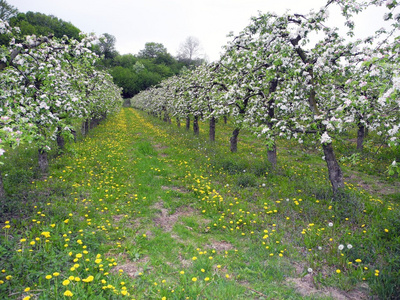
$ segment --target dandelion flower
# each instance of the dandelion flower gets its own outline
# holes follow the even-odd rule
[[[70,280],[67,279],[65,280],[61,283],[65,286],[66,286],[70,284]]]
[[[340,251],[344,249],[344,245],[340,244],[338,247],[338,248]]]
[[[348,244],[347,247],[348,249],[352,249],[354,247],[350,244]]]
[[[51,237],[50,236],[50,232],[43,232],[40,234],[47,238]]]
[[[308,271],[310,273],[314,272],[313,271],[313,269],[312,268],[308,268],[307,272]]]
[[[49,280],[52,278],[52,275],[46,275],[46,277],[45,278]]]
[[[64,296],[68,297],[72,297],[73,295],[73,293],[71,291],[67,290],[64,292]]]
[[[337,274],[340,274],[341,272],[340,268],[339,270],[338,268],[336,271]]]
[[[194,276],[192,279],[193,282],[196,282],[197,280],[196,276],[195,278]]]

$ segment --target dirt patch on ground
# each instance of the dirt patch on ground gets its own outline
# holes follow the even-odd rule
[[[118,222],[122,219],[125,218],[126,215],[113,215],[112,217],[114,221],[114,222]]]
[[[168,209],[164,208],[162,202],[158,202],[152,207],[161,211],[160,216],[156,217],[154,220],[155,225],[161,227],[164,231],[169,232],[171,231],[173,227],[180,217],[189,216],[195,214],[195,210],[193,208],[187,207],[181,207],[177,209],[175,213],[168,215]]]
[[[168,146],[163,145],[159,144],[155,144],[154,147],[156,150],[163,150],[168,148]]]
[[[366,182],[363,178],[364,175],[360,174],[353,173],[346,176],[345,177],[345,181],[353,184],[354,185],[359,187],[372,194],[377,194],[381,196],[383,196],[393,194],[400,190],[400,184],[396,183],[390,183],[390,184],[380,181],[377,177],[373,182],[373,184]]]
[[[144,257],[134,262],[130,261],[129,261],[124,264],[120,265],[115,266],[117,267],[112,268],[110,272],[115,274],[120,272],[120,270],[123,270],[123,273],[127,274],[130,277],[134,278],[140,275],[138,274],[142,272],[143,272],[143,267],[140,266],[150,261],[148,257]]]
[[[161,189],[164,190],[171,190],[182,193],[187,193],[189,192],[185,189],[181,187],[171,186],[161,186]]]
[[[348,292],[329,287],[327,288],[317,289],[314,284],[314,280],[311,274],[308,274],[302,278],[288,278],[287,282],[294,287],[297,292],[303,296],[311,296],[316,295],[320,296],[331,297],[338,300],[359,300],[368,299],[368,286],[364,285],[357,289]]]
[[[228,242],[224,241],[212,241],[212,243],[208,245],[206,245],[207,248],[214,249],[218,251],[226,251],[234,249],[233,245]]]

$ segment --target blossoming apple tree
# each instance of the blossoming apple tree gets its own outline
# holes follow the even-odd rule
[[[400,15],[393,13],[398,5],[396,1],[380,1],[376,0],[360,3],[356,1],[330,0],[320,10],[304,15],[289,13],[279,15],[268,13],[252,18],[251,24],[247,27],[226,46],[225,53],[215,67],[204,66],[177,81],[182,91],[177,101],[179,107],[191,107],[191,114],[205,115],[208,106],[202,101],[209,99],[214,99],[212,115],[224,114],[228,108],[236,126],[231,142],[232,151],[235,151],[235,140],[241,127],[245,127],[266,140],[268,147],[268,158],[272,164],[276,164],[276,137],[295,139],[302,143],[305,134],[312,134],[314,144],[321,144],[334,194],[338,194],[344,186],[343,175],[334,153],[333,143],[338,134],[354,127],[358,128],[359,145],[362,144],[363,132],[368,129],[386,137],[391,145],[398,143],[399,135],[399,101],[398,93],[400,82],[398,71],[399,63],[399,39],[395,36],[399,26]],[[354,27],[353,16],[367,7],[385,4],[388,9],[383,19],[391,22],[391,30],[380,30],[371,37],[361,40],[349,41],[343,37],[338,28],[328,26],[329,11],[330,7],[339,6],[342,12],[344,24],[348,27],[348,35],[352,36]],[[218,94],[211,87],[219,85]],[[204,70],[212,70],[211,74]]]
[[[0,153],[4,155],[4,147],[8,145],[15,145],[28,140],[33,142],[38,146],[39,154],[39,165],[42,171],[46,172],[48,167],[47,154],[54,140],[58,137],[71,136],[72,129],[75,123],[86,119],[105,115],[118,109],[122,102],[119,89],[113,83],[109,75],[95,68],[97,57],[89,48],[94,41],[95,37],[82,35],[81,41],[66,38],[58,39],[53,37],[19,36],[17,29],[9,27],[7,23],[1,21],[0,26],[2,33],[7,34],[11,37],[11,45],[1,47],[0,84],[1,89],[0,100],[1,128]]]

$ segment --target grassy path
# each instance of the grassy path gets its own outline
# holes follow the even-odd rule
[[[351,210],[358,204],[353,200],[340,207],[327,198],[325,172],[318,163],[298,165],[284,156],[279,175],[272,175],[259,152],[260,145],[252,145],[251,140],[242,144],[243,152],[231,155],[220,148],[227,136],[213,146],[199,138],[190,138],[182,131],[172,134],[169,125],[152,121],[146,116],[131,109],[124,109],[120,114],[94,130],[90,137],[79,143],[71,145],[67,154],[54,160],[48,178],[34,182],[26,197],[32,207],[32,216],[3,221],[0,251],[1,255],[0,298],[6,299],[275,299],[358,298],[368,294],[369,285],[382,285],[378,265],[383,249],[378,246],[382,238],[391,241],[388,222],[375,227],[367,223],[399,205],[373,198],[367,199],[360,212]],[[351,184],[348,188],[355,198],[363,196],[364,192],[355,190]],[[355,249],[337,250],[340,244],[353,245]],[[363,238],[365,246],[359,246]]]

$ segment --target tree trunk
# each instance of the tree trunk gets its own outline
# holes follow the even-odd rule
[[[197,116],[195,116],[193,122],[193,130],[195,135],[199,135],[199,126],[198,121],[199,117]]]
[[[186,117],[186,130],[189,131],[190,127],[190,117],[188,117],[190,116]]]
[[[88,133],[89,127],[89,121],[87,118],[82,124],[81,131],[83,136],[84,136]]]
[[[209,140],[212,142],[216,141],[215,140],[215,135],[216,123],[215,118],[216,117],[212,116],[209,122]]]
[[[227,124],[227,116],[225,116],[223,117],[224,121],[224,124]]]
[[[277,157],[276,146],[275,141],[272,148],[273,149],[269,149],[268,147],[267,154],[268,160],[271,164],[274,169],[276,168],[277,162]]]
[[[358,124],[358,128],[357,141],[357,150],[362,151],[363,149],[363,143],[365,135],[365,126],[361,124]]]
[[[3,180],[1,171],[0,173],[0,202],[4,202],[6,194],[4,188]]]
[[[328,143],[330,144],[323,144],[323,148],[325,157],[325,160],[327,164],[328,169],[329,177],[332,187],[334,195],[335,196],[337,196],[344,187],[343,174],[341,169],[336,159],[333,148],[332,143]]]
[[[237,149],[238,137],[240,129],[239,128],[235,128],[230,139],[230,151],[233,152],[237,152]]]
[[[59,127],[58,126],[57,137],[56,135],[57,144],[60,150],[64,150],[65,146],[65,140],[63,136],[62,137],[60,130],[61,132],[61,128]]]
[[[180,128],[181,126],[180,119],[177,117],[176,119],[177,127]]]
[[[38,159],[39,157],[38,163],[39,161],[39,167],[43,175],[44,174],[48,172],[48,165],[49,167],[48,158],[47,152],[43,149],[39,149],[39,154]]]

